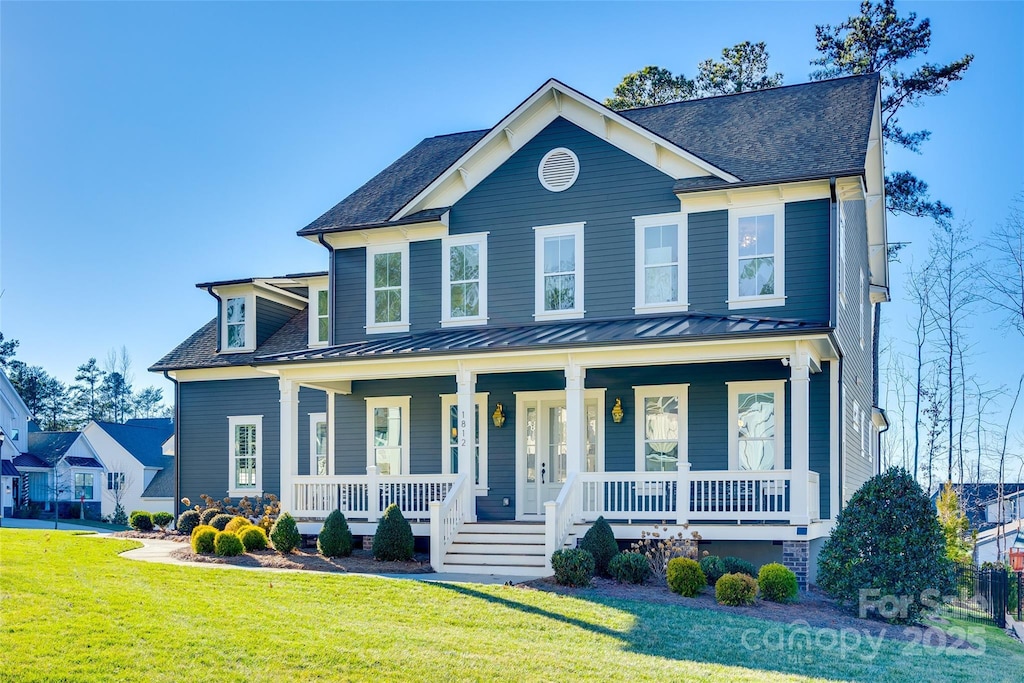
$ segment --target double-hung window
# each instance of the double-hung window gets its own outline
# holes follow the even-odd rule
[[[579,318],[584,316],[584,279],[583,256],[584,222],[567,224],[535,227],[535,320],[546,320]]]
[[[316,476],[325,476],[329,475],[328,450],[327,421],[326,413],[312,413],[309,415],[310,423],[310,474]]]
[[[80,499],[84,497],[87,500],[92,500],[94,493],[94,475],[87,473],[75,473],[75,498]]]
[[[687,248],[686,215],[678,213],[635,217],[636,244],[635,251],[635,311],[649,313],[687,310]]]
[[[485,323],[487,318],[487,237],[486,233],[449,237],[442,241],[442,327]]]
[[[729,309],[736,309],[785,305],[784,280],[784,235],[785,231],[784,218],[785,212],[783,203],[777,205],[729,209]]]
[[[383,332],[409,332],[409,253],[408,242],[403,244],[376,246],[367,248],[367,319],[366,328],[368,333]]]
[[[678,471],[680,459],[685,462],[687,458],[688,421],[687,416],[688,384],[634,387],[636,404],[636,471]]]
[[[476,393],[474,397],[474,424],[472,441],[474,470],[473,475],[473,482],[478,495],[486,495],[487,491],[487,393]],[[441,395],[442,412],[442,474],[458,474],[458,453],[460,440],[457,395],[453,394]]]
[[[382,475],[400,475],[409,473],[409,416],[410,396],[397,397],[367,398],[367,465],[378,467],[378,473]]]
[[[229,428],[229,488],[228,495],[233,497],[249,495],[259,495],[262,491],[262,416],[228,416]]]
[[[243,295],[239,296],[229,296],[223,299],[223,308],[222,347],[225,352],[235,352],[251,350],[255,347],[255,324],[253,319],[254,311],[254,297],[250,295]]]
[[[329,327],[330,323],[329,308],[329,291],[327,287],[311,287],[309,298],[309,344],[313,346],[327,344],[329,340]]]
[[[785,381],[728,382],[730,420],[729,463],[732,470],[763,471],[784,469],[784,423]]]
[[[111,491],[117,491],[123,489],[125,486],[125,472],[107,472],[107,489]]]

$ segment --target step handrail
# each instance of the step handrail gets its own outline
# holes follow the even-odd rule
[[[545,502],[545,566],[548,571],[552,571],[551,556],[555,551],[563,546],[580,513],[579,506],[580,495],[579,477],[577,471],[569,474],[556,500]]]
[[[467,497],[463,489],[468,486],[468,477],[464,474],[460,474],[455,481],[442,501],[433,501],[429,503],[430,523],[430,559],[432,568],[437,572],[444,571],[444,557],[466,520],[469,512],[466,508]]]

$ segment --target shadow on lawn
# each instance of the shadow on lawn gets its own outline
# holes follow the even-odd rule
[[[846,680],[961,680],[979,663],[974,656],[923,649],[904,642],[889,641],[850,629],[816,628],[706,610],[678,604],[649,603],[637,600],[598,597],[581,590],[569,597],[626,613],[632,617],[632,626],[626,630],[619,630],[518,601],[513,588],[506,597],[473,588],[469,585],[437,582],[432,586],[501,607],[559,622],[620,641],[628,651],[643,655],[682,661],[742,668],[756,676],[758,671]]]

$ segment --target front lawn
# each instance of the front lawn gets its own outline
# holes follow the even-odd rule
[[[854,640],[854,635],[787,625],[755,618],[686,607],[682,597],[676,605],[596,597],[586,590],[571,596],[513,587],[429,583],[358,576],[260,572],[151,564],[119,558],[117,553],[138,545],[129,539],[100,539],[60,532],[2,529],[0,533],[0,680],[149,680],[440,680],[463,679],[538,680],[787,680],[802,677],[875,681],[966,680],[1017,681],[1024,666],[1024,648],[992,628],[974,634],[984,651],[928,648],[913,642]]]

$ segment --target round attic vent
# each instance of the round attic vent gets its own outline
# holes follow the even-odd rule
[[[545,189],[554,192],[561,192],[571,187],[577,179],[579,174],[579,162],[577,157],[571,150],[564,148],[555,148],[544,155],[539,165],[538,174],[540,182]]]

